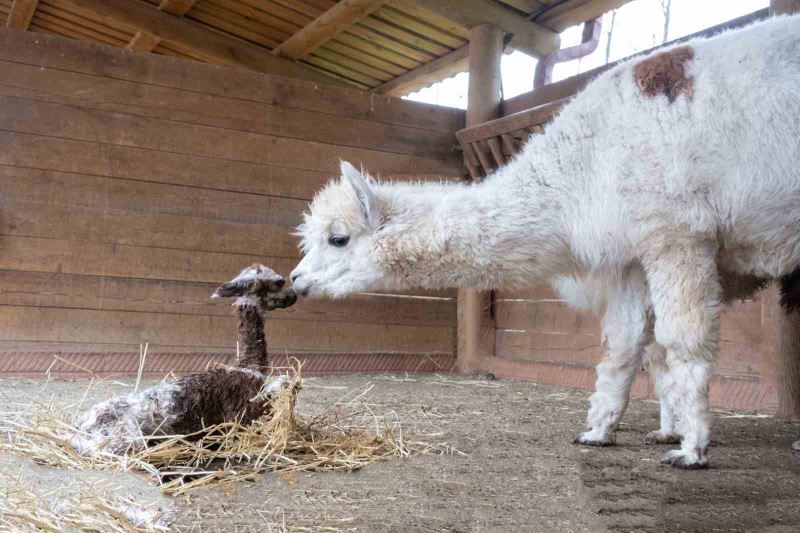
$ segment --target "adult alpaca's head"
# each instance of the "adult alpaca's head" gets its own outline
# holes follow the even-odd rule
[[[524,284],[552,272],[560,266],[553,264],[563,258],[564,239],[556,233],[561,229],[555,219],[559,211],[550,191],[533,183],[519,184],[514,178],[520,171],[511,164],[480,184],[466,184],[462,182],[378,183],[348,163],[342,162],[342,178],[331,181],[315,197],[299,231],[304,258],[291,274],[296,292],[308,297],[340,297],[355,292],[425,288],[471,287],[485,289]]]
[[[375,194],[373,180],[347,162],[341,162],[341,179],[331,181],[315,196],[298,232],[304,257],[291,275],[295,291],[307,297],[327,296],[336,297],[377,288],[386,285],[385,273],[376,260],[374,252],[378,243],[377,234],[385,217],[385,207]]]

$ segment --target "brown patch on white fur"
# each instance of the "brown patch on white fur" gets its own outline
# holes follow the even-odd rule
[[[666,95],[671,104],[682,94],[691,100],[693,92],[694,78],[686,75],[686,64],[694,58],[694,50],[687,46],[681,46],[666,52],[659,53],[645,59],[633,66],[634,81],[646,96],[653,98],[659,95]]]

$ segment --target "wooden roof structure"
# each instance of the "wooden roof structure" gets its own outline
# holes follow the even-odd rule
[[[467,69],[469,28],[484,23],[493,23],[505,30],[510,47],[540,58],[560,48],[559,31],[599,16],[631,0],[0,0],[0,18],[7,26],[154,53],[242,67],[272,74],[335,83],[396,96],[407,94]]]

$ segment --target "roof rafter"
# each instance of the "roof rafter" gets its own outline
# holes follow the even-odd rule
[[[196,2],[196,0],[162,0],[159,6],[159,9],[177,16],[184,16],[192,7]]]
[[[206,28],[200,25],[164,12],[142,2],[127,0],[67,0],[72,4],[94,13],[103,19],[112,20],[155,35],[166,41],[175,42],[215,62],[240,66],[257,71],[294,78],[340,85],[344,83],[310,68],[273,55],[265,49]]]
[[[144,52],[150,52],[157,46],[161,39],[158,35],[143,31],[138,31],[126,46],[126,48]],[[158,9],[172,14],[181,17],[189,11],[197,0],[162,0]]]
[[[289,59],[295,60],[304,58],[312,51],[333,38],[354,23],[382,7],[384,0],[340,0],[340,1],[298,32],[293,35],[274,49],[273,52]]]
[[[538,57],[542,57],[560,48],[560,38],[557,33],[546,27],[531,21],[509,9],[489,0],[414,0],[419,6],[468,28],[487,23],[495,24],[511,35],[510,46],[525,53]]]
[[[6,26],[12,28],[22,29],[24,30],[28,28],[38,4],[38,0],[14,0],[6,22]]]

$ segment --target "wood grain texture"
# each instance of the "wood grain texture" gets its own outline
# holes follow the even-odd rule
[[[34,66],[0,60],[0,95],[24,97],[41,101],[164,119],[192,124],[213,126],[236,131],[252,132],[339,145],[457,161],[452,133],[443,132],[413,127],[390,125],[373,121],[213,95],[166,87],[139,84],[84,74],[45,69]]]
[[[457,154],[450,155],[454,131],[464,114],[426,117],[427,106],[395,105],[393,99],[300,82],[280,80],[229,69],[161,59],[38,37],[34,43],[22,32],[0,32],[0,66],[0,298],[0,349],[44,352],[131,351],[144,341],[165,352],[228,353],[235,349],[235,318],[226,302],[212,302],[208,297],[215,287],[252,262],[265,263],[286,276],[299,260],[294,232],[313,193],[338,172],[339,157],[364,163],[370,170],[403,179],[454,176],[461,169]],[[288,353],[345,353],[454,354],[457,306],[453,291],[431,294],[414,291],[403,295],[359,295],[340,301],[302,301],[289,311],[269,314],[271,349]]]
[[[54,343],[99,343],[136,345],[147,342],[175,346],[235,349],[236,318],[204,315],[181,315],[161,313],[31,307],[0,306],[0,341],[30,341]],[[271,350],[278,352],[288,349],[299,351],[340,351],[344,352],[395,351],[400,345],[408,352],[451,352],[454,341],[453,328],[376,324],[352,324],[345,322],[319,322],[313,323],[275,318],[267,321],[266,328]]]
[[[371,172],[378,173],[439,174],[443,176],[458,175],[461,165],[457,162],[314,142],[304,141],[285,137],[232,130],[222,131],[218,128],[177,122],[157,118],[95,110],[88,110],[60,104],[45,103],[23,98],[0,96],[0,130],[141,148],[155,151],[188,154],[217,159],[274,165],[327,172],[335,172],[341,158],[363,166]]]
[[[512,35],[510,45],[519,50],[535,57],[542,57],[558,49],[560,45],[559,35],[551,30],[533,22],[493,2],[485,0],[427,0],[423,3],[425,8],[466,28],[472,28],[481,24],[492,24],[498,26],[508,33]]]
[[[6,20],[6,26],[12,28],[20,29],[24,30],[27,29],[32,19],[38,4],[38,0],[13,0],[11,7]]]
[[[380,8],[384,2],[383,0],[341,0],[313,21],[279,45],[273,52],[293,60],[305,58],[308,54],[343,31],[349,26]]]
[[[156,35],[143,31],[138,31],[125,47],[128,49],[143,52],[150,52],[157,46],[161,39]]]
[[[70,308],[77,309],[148,312],[232,317],[234,312],[226,303],[208,298],[219,283],[159,280],[90,275],[0,270],[0,305]],[[455,327],[455,298],[420,298],[390,295],[380,296],[355,295],[341,300],[303,300],[290,310],[271,313],[270,316],[287,320],[361,323],[447,327]]]
[[[333,84],[339,84],[336,80],[300,65],[275,56],[262,48],[227,36],[186,20],[165,13],[141,3],[122,0],[68,0],[75,6],[95,14],[103,20],[111,20],[156,35],[162,39],[179,43],[216,62],[228,65],[235,65],[266,73]]]
[[[465,112],[461,110],[406,101],[401,99],[304,81],[264,75],[244,70],[227,68],[152,54],[134,54],[118,48],[97,46],[90,43],[40,34],[14,32],[0,28],[0,59],[64,71],[84,73],[110,79],[131,81],[144,86],[152,85],[275,105],[390,124],[449,132],[464,128]]]

